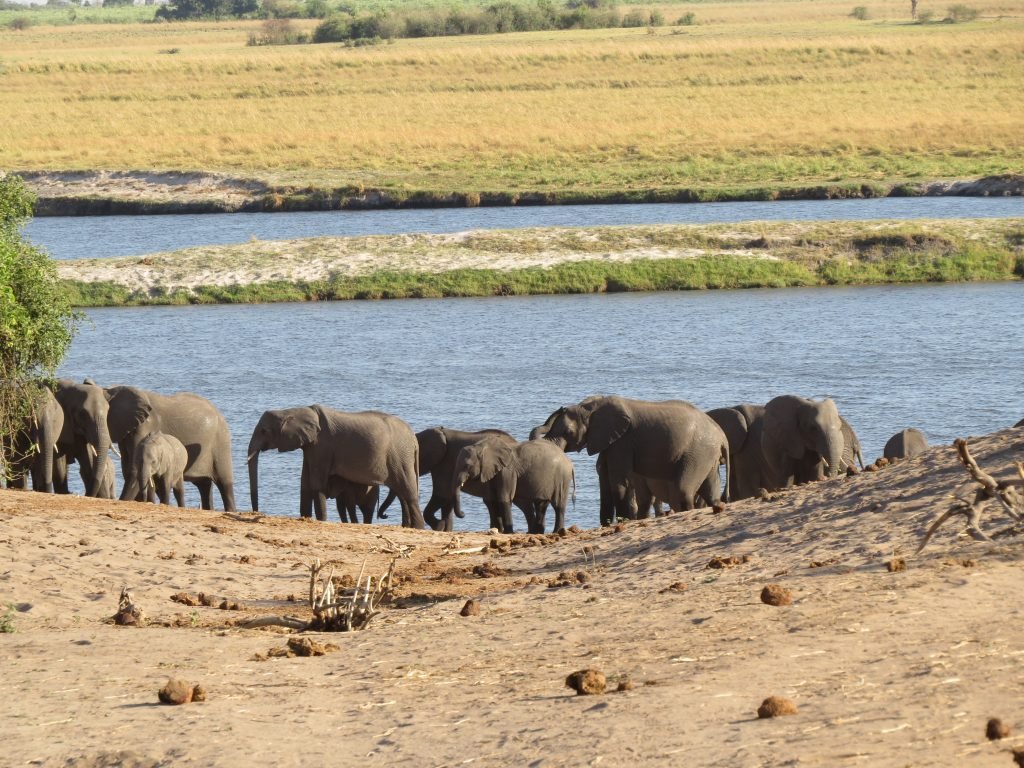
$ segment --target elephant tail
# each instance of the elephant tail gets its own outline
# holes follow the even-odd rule
[[[388,517],[385,513],[388,508],[397,496],[397,493],[389,487],[389,491],[383,502],[378,505],[376,515],[378,519],[388,519]]]

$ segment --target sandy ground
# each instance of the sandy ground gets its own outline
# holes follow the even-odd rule
[[[1024,603],[1021,599],[1024,540],[1016,536],[978,543],[960,534],[962,522],[950,521],[920,555],[913,554],[925,529],[966,477],[951,447],[939,447],[897,466],[730,505],[721,514],[703,511],[557,537],[502,537],[496,550],[488,533],[458,533],[457,549],[481,547],[479,553],[445,554],[452,534],[357,526],[0,491],[0,597],[14,632],[0,635],[0,764],[54,766],[453,765],[1012,766],[1011,748],[1024,748]],[[315,658],[261,658],[286,644],[285,629],[240,629],[239,620],[277,612],[307,617],[308,564],[316,557],[335,564],[340,575],[382,571],[389,558],[381,534],[414,550],[398,566],[398,599],[363,632],[312,636],[341,646],[339,651]],[[1000,478],[1024,457],[1024,427],[970,441],[979,463]],[[577,698],[564,684],[567,674],[587,666],[604,671],[613,687],[627,677],[636,687],[627,692]],[[207,701],[174,707],[157,704],[157,691],[171,675],[206,686]],[[111,625],[121,587],[128,586],[149,620],[144,628]],[[756,708],[769,694],[790,697],[799,709],[795,716],[759,721]],[[240,603],[241,611],[178,604],[170,597],[182,591]],[[794,591],[792,606],[762,605],[759,592],[771,582]],[[1015,729],[1009,739],[989,743],[984,732],[989,717],[1000,717]],[[1007,517],[992,508],[983,523],[989,534],[1007,526]],[[463,618],[459,611],[467,597],[480,597],[481,615]],[[708,568],[715,557],[737,559],[730,568]],[[890,573],[887,562],[904,557],[907,569]]]

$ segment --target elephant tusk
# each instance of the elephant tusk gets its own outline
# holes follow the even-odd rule
[[[121,454],[119,450],[112,445],[110,449],[113,453],[118,459],[121,459]]]
[[[252,461],[254,457],[258,456],[261,451],[257,450],[252,452],[247,456],[246,462],[247,464],[251,462]]]
[[[830,468],[830,465],[828,461],[823,456],[822,459],[821,459],[826,468]]]

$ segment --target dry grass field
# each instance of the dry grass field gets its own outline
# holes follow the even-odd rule
[[[16,169],[212,169],[286,183],[434,191],[607,190],[764,186],[839,181],[971,177],[1019,170],[1024,162],[1024,1],[979,0],[980,19],[967,23],[910,24],[908,2],[868,3],[869,20],[850,18],[853,2],[756,2],[660,5],[668,22],[693,11],[695,25],[408,40],[361,48],[321,45],[246,47],[259,22],[38,26],[19,31],[0,27],[0,167]],[[920,7],[942,18],[947,7],[923,1]]]

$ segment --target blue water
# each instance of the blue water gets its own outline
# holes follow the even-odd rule
[[[276,213],[85,217],[45,217],[32,220],[25,230],[28,237],[58,260],[137,255],[196,246],[311,237],[414,233],[447,233],[478,229],[509,229],[531,227],[735,222],[758,220],[833,220],[1024,217],[1024,197],[933,197],[929,198],[884,198],[820,201],[796,201],[689,204],[601,205],[530,207],[462,208],[428,210],[400,210]]]
[[[245,508],[249,497],[244,450],[262,410],[319,403],[343,410],[380,409],[402,417],[416,430],[439,425],[460,429],[503,428],[522,439],[555,408],[597,392],[647,399],[685,398],[706,409],[744,402],[762,403],[781,393],[833,398],[859,434],[867,462],[878,456],[890,434],[912,425],[924,430],[932,444],[1006,427],[1024,417],[1024,365],[1017,364],[1024,335],[1024,283],[594,295],[91,310],[59,373],[77,379],[91,375],[99,384],[131,384],[168,393],[185,390],[205,395],[224,412],[233,434],[237,500]],[[296,454],[265,453],[261,460],[261,506],[271,514],[297,515],[299,458]],[[597,525],[597,489],[592,458],[576,454],[578,497],[567,521],[584,526]],[[482,505],[466,497],[464,529],[486,529],[488,519]],[[424,478],[420,499],[429,498],[429,478]],[[189,504],[198,505],[198,494],[188,485]]]

